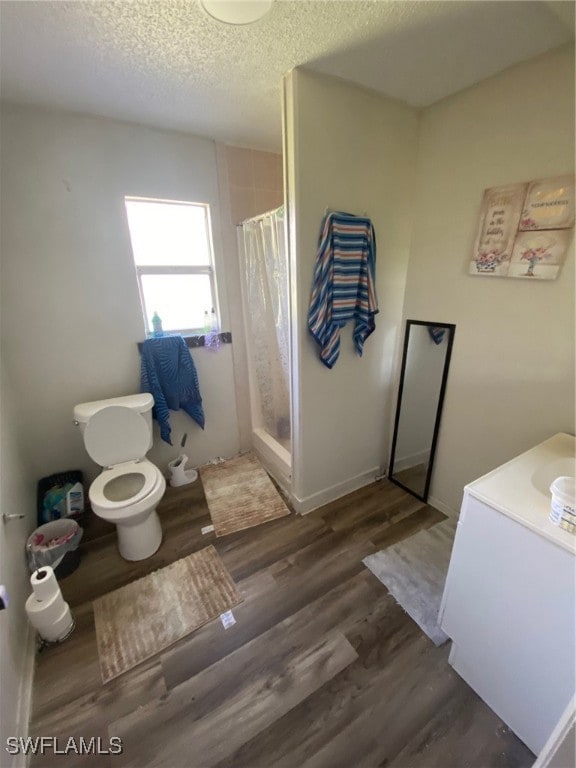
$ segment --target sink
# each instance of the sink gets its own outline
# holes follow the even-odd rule
[[[518,456],[466,486],[465,490],[473,497],[530,529],[534,532],[571,553],[576,555],[576,536],[550,521],[550,515],[552,496],[549,489],[554,480],[561,476],[576,477],[576,437],[567,433],[558,433],[540,444]]]
[[[555,479],[562,476],[569,476],[576,477],[576,459],[569,457],[564,457],[555,460],[541,467],[533,472],[531,479],[535,488],[550,498],[550,486]]]

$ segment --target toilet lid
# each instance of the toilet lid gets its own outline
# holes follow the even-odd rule
[[[144,458],[149,448],[150,442],[150,433],[147,423],[140,414],[126,407],[120,406],[110,406],[100,410],[90,418],[84,432],[84,440],[87,453],[98,464],[103,467],[111,467],[120,463]]]

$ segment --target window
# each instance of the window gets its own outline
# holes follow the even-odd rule
[[[216,307],[211,230],[209,206],[205,204],[126,197],[125,202],[132,247],[146,328],[148,334],[152,334],[152,317],[156,311],[161,318],[164,331],[186,333],[202,333],[205,325],[205,311],[211,318],[211,310]]]

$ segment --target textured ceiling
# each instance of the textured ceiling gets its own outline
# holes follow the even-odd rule
[[[276,0],[271,12],[254,26],[234,27],[216,22],[202,10],[197,0],[40,1],[0,0],[0,93],[5,100],[50,106],[199,134],[253,147],[279,149],[281,137],[280,116],[280,85],[283,74],[300,65],[360,84],[416,106],[426,105],[573,38],[573,3],[482,1],[396,1]]]

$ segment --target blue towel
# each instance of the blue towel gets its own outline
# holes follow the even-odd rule
[[[183,337],[175,335],[148,339],[143,342],[141,348],[141,391],[152,393],[155,403],[152,413],[160,426],[162,440],[172,445],[170,438],[171,430],[169,423],[169,409],[177,411],[181,408],[204,429],[205,421],[196,368]]]
[[[428,327],[428,331],[431,338],[436,345],[440,345],[444,338],[447,329],[429,326]]]

